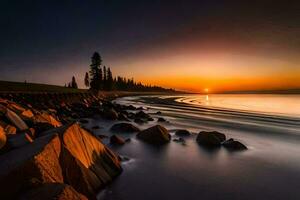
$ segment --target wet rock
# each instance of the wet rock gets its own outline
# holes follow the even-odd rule
[[[137,118],[142,119],[146,119],[151,118],[150,115],[142,111],[140,111],[136,113],[135,116]]]
[[[183,137],[184,136],[190,136],[191,134],[189,131],[184,129],[179,129],[181,130],[177,130],[175,133],[175,135]]]
[[[0,157],[0,188],[1,198],[6,199],[15,199],[18,194],[26,189],[30,186],[28,181],[33,178],[37,179],[41,183],[51,183],[55,182],[59,183],[63,183],[63,179],[62,172],[59,162],[59,156],[61,148],[60,141],[57,135],[51,135],[46,137],[40,138],[30,145],[25,145],[24,147],[13,150],[1,156]]]
[[[118,118],[118,113],[112,108],[108,108],[104,109],[103,113],[103,117],[106,119],[111,120],[117,120]]]
[[[178,143],[185,144],[186,144],[185,140],[183,138],[179,137],[180,138],[174,138],[173,141]]]
[[[124,139],[118,136],[114,135],[113,134],[110,138],[110,143],[116,145],[121,145],[125,144],[125,143]]]
[[[161,111],[157,111],[156,113],[157,115],[161,115],[163,113]]]
[[[149,143],[154,144],[164,144],[169,142],[171,138],[171,137],[167,129],[162,126],[158,125],[154,126],[142,131],[137,134],[137,138]]]
[[[160,119],[159,117],[157,121],[160,122],[166,122],[166,120],[164,118],[160,117]]]
[[[118,116],[118,120],[126,121],[130,121],[124,114],[120,113]]]
[[[36,135],[38,138],[39,134],[52,129],[55,128],[55,127],[48,123],[47,123],[37,122],[39,123],[35,123],[33,126],[34,130],[35,128]]]
[[[131,142],[131,138],[126,138],[128,139],[125,139],[126,144],[127,142]]]
[[[6,114],[6,116],[12,124],[13,124],[20,130],[24,130],[28,129],[28,127],[26,123],[14,112],[9,109],[7,109]]]
[[[111,131],[121,133],[128,133],[139,132],[140,130],[139,128],[135,126],[130,123],[116,123],[118,124],[114,124],[110,129]]]
[[[101,139],[108,138],[108,136],[100,134],[96,136]]]
[[[70,200],[68,199],[77,200],[88,200],[88,198],[83,195],[79,193],[72,187],[66,184],[58,183],[47,183],[39,186],[23,194],[18,198],[21,200],[42,200],[40,199],[47,200],[55,200],[53,199],[60,200]]]
[[[126,107],[126,110],[136,110],[136,107],[132,106],[134,105],[130,105]]]
[[[133,120],[135,121],[134,122],[138,124],[141,124],[146,123],[149,121],[147,119],[143,119],[137,118]]]
[[[211,148],[220,147],[222,142],[225,141],[226,137],[224,134],[214,131],[211,132],[201,131],[198,135],[196,139],[197,143],[205,147]]]
[[[238,141],[235,140],[231,138],[222,143],[223,146],[227,149],[231,151],[238,151],[247,150],[247,147],[243,144]]]

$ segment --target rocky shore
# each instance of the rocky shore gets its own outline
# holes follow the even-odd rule
[[[98,115],[107,120],[121,120],[122,122],[114,124],[109,130],[115,134],[110,139],[111,145],[123,145],[131,140],[122,138],[122,133],[137,133],[136,138],[153,145],[163,145],[172,141],[172,137],[165,127],[157,125],[141,131],[133,122],[139,124],[154,121],[153,117],[142,108],[137,108],[131,105],[122,105],[113,103],[109,100],[115,98],[116,94],[105,95],[90,93],[64,94],[49,93],[47,94],[10,94],[0,95],[0,189],[2,199],[95,199],[98,192],[122,172],[121,157],[108,148],[102,141],[100,137],[95,135],[80,125],[85,123],[84,119]],[[197,143],[205,148],[217,148],[222,146],[233,151],[247,149],[244,145],[232,139],[227,140],[224,134],[216,132],[200,132],[196,139]],[[173,141],[185,144],[185,138],[192,134],[186,130],[178,130]],[[166,123],[161,116],[156,121]]]

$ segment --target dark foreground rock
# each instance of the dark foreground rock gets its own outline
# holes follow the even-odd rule
[[[159,117],[157,121],[160,122],[166,122],[166,120],[164,118],[160,117],[160,119]]]
[[[118,124],[114,124],[110,129],[111,131],[121,133],[128,133],[139,132],[140,130],[139,128],[129,123],[116,123]]]
[[[23,194],[18,198],[21,200],[55,200],[83,200],[88,200],[85,196],[77,192],[74,188],[70,186],[65,184],[55,183],[48,183],[42,185]]]
[[[99,140],[90,133],[83,129],[76,123],[56,129],[52,132],[48,130],[47,134],[36,139],[33,143],[25,145],[0,156],[0,190],[1,198],[6,199],[14,199],[29,191],[33,191],[38,187],[44,187],[44,184],[54,183],[57,184],[67,184],[79,193],[83,194],[90,199],[95,199],[99,189],[103,188],[106,184],[110,183],[114,177],[121,173],[122,169],[118,157]],[[55,191],[58,191],[70,191],[66,186],[60,187],[63,188]],[[49,191],[50,197],[52,189],[47,186],[42,190]],[[71,192],[73,196],[76,200],[78,195]],[[60,199],[74,199],[71,195],[70,198],[57,198]],[[79,199],[85,199],[81,195]],[[47,196],[41,199],[47,199]],[[61,195],[61,192],[56,193]]]
[[[178,130],[175,132],[175,135],[182,137],[185,136],[190,136],[191,134],[188,130],[182,129]]]
[[[167,143],[170,141],[171,137],[167,129],[162,126],[158,125],[157,125],[155,126],[154,126],[142,131],[137,134],[137,138],[149,143],[154,144],[158,144],[158,145]]]
[[[223,146],[227,149],[231,151],[240,151],[247,150],[247,147],[243,144],[238,141],[235,140],[231,138],[222,143]]]
[[[203,131],[201,131],[198,135],[196,139],[197,143],[202,146],[210,148],[220,147],[222,142],[226,140],[226,136],[223,134],[216,131],[209,132]]]

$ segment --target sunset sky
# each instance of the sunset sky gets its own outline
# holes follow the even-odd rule
[[[115,0],[93,1],[11,1],[5,0],[0,2],[0,20],[1,24],[0,41],[1,45],[0,54],[0,80],[25,81],[63,85],[75,75],[80,86],[83,86],[84,73],[89,70],[90,58],[94,51],[98,51],[102,56],[104,65],[111,67],[114,75],[120,75],[135,79],[144,83],[190,91],[203,91],[206,87],[213,91],[252,90],[300,88],[300,1],[255,0],[251,1],[209,0],[161,1],[157,0],[147,1],[119,1]]]

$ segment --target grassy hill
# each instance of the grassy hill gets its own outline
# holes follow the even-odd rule
[[[4,81],[0,81],[0,92],[76,92],[84,92],[87,90],[79,89],[68,88],[61,86],[52,85],[33,83],[16,82]]]

